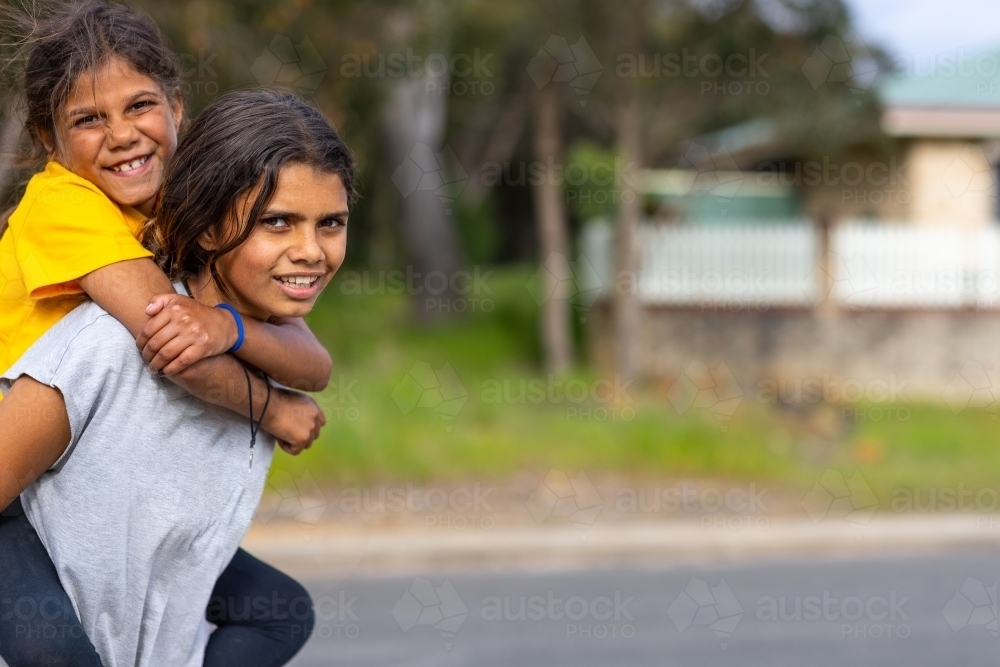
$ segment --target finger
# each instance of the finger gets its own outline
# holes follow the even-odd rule
[[[147,346],[149,340],[153,338],[172,322],[172,319],[169,312],[163,311],[150,319],[142,328],[139,335],[136,339],[137,346],[143,349]],[[158,346],[153,353],[160,348]]]
[[[156,364],[158,370],[174,359],[189,344],[187,340],[181,336],[181,332],[177,326],[171,324],[161,330],[149,340],[143,350],[143,357],[149,365]],[[174,342],[174,348],[165,352],[163,351]],[[181,344],[180,350],[176,348],[176,344]]]
[[[191,344],[182,337],[178,336],[163,346],[149,363],[151,369],[168,374],[174,374],[187,368],[205,356],[197,346]]]
[[[161,294],[152,297],[146,307],[145,312],[148,316],[152,317],[161,311],[172,299],[172,297],[176,297],[176,294]]]
[[[182,372],[198,361],[208,355],[200,354],[196,346],[188,346],[161,370],[166,375],[172,375]]]

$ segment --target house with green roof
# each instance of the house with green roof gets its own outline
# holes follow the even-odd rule
[[[997,190],[997,166],[1000,155],[1000,52],[972,56],[954,57],[943,56],[920,65],[915,64],[907,71],[886,81],[880,89],[883,110],[881,122],[884,133],[904,141],[905,172],[910,194],[906,214],[907,220],[919,225],[942,225],[973,228],[985,226],[998,219]]]

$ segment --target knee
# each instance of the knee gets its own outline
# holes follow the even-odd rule
[[[289,587],[290,601],[291,637],[293,641],[300,641],[299,647],[305,644],[313,632],[315,625],[315,612],[313,600],[307,590],[300,584],[292,580]]]

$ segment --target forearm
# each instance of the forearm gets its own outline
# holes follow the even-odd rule
[[[150,317],[145,314],[146,305],[154,295],[174,291],[171,282],[151,260],[143,259],[122,262],[105,267],[83,277],[80,281],[82,287],[94,300],[127,328],[133,337],[137,337]],[[230,410],[249,417],[249,405],[245,375],[238,361],[230,355],[218,355],[198,361],[179,373],[166,376],[198,398]],[[256,419],[259,415],[266,397],[267,388],[263,380],[251,374]]]
[[[267,398],[268,389],[265,381],[254,373],[245,373],[238,360],[231,355],[226,354],[204,359],[180,372],[166,377],[195,397],[217,406],[225,408],[246,417],[250,417],[250,403],[248,391],[247,375],[249,375],[254,410],[253,419],[259,419]],[[275,413],[276,403],[279,399],[276,391],[272,389],[271,404],[265,417],[264,426],[267,431],[268,417]]]
[[[245,339],[236,356],[262,370],[281,384],[297,389],[313,392],[322,391],[328,384],[332,370],[332,361],[329,354],[313,335],[302,320],[285,319],[273,324],[258,321],[252,318],[244,318]]]
[[[272,387],[269,403],[267,384],[254,373],[249,373],[253,402],[253,419],[261,419],[261,427],[276,438],[285,450],[295,455],[308,448],[317,437],[326,420],[321,410],[314,400],[305,394]],[[231,355],[225,354],[205,359],[178,373],[168,377],[191,394],[203,400],[246,416],[250,416],[246,377],[239,366],[239,362]],[[217,377],[227,378],[236,373],[240,373],[240,381],[217,381]],[[268,407],[261,416],[266,402]]]

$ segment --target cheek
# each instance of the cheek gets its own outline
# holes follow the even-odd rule
[[[65,160],[69,163],[68,166],[77,170],[95,160],[100,150],[104,137],[102,132],[86,131],[70,133],[66,136],[59,137],[59,146]]]
[[[346,232],[339,235],[335,238],[326,239],[321,244],[328,264],[335,270],[343,263],[346,253],[346,246],[347,238]]]
[[[270,272],[276,261],[273,248],[266,244],[255,243],[253,235],[251,238],[230,255],[231,259],[229,268],[233,276],[238,278],[239,282],[248,288],[254,289],[262,287],[270,282]]]
[[[147,114],[143,118],[142,128],[144,133],[156,142],[160,148],[166,152],[168,156],[172,155],[176,147],[177,139],[177,133],[172,119],[166,114]]]

